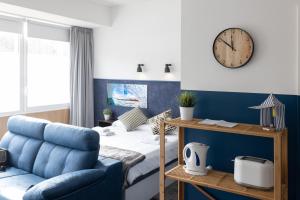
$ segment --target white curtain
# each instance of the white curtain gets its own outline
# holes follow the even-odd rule
[[[89,128],[94,126],[94,110],[93,77],[94,65],[93,30],[85,28],[77,27],[72,27],[70,37],[71,45],[71,74],[70,78],[71,82],[71,93],[70,116],[70,123],[77,126],[89,127]]]

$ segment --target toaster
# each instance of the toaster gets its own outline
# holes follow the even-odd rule
[[[271,189],[274,185],[274,166],[273,162],[265,159],[248,156],[239,156],[235,158],[234,163],[234,181],[237,183],[247,187],[252,187],[262,189]]]

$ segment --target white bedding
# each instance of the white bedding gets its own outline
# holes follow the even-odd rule
[[[128,132],[120,127],[115,126],[105,127],[116,134],[109,136],[100,135],[100,145],[105,145],[135,151],[145,155],[145,159],[130,169],[127,179],[128,183],[132,184],[136,178],[146,174],[159,167],[159,161],[160,163],[159,154],[160,145],[159,147],[159,141],[155,140],[155,137],[152,132],[149,124],[140,125],[136,130]],[[178,140],[177,131],[175,131],[175,134],[169,135],[166,136],[166,163],[167,163],[177,158],[177,150]],[[99,130],[102,129],[98,127],[93,130]]]

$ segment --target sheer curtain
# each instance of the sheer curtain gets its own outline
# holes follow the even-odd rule
[[[71,92],[70,115],[70,123],[77,126],[90,127],[94,127],[94,108],[93,81],[94,61],[93,54],[94,56],[93,39],[93,31],[94,30],[80,27],[71,27],[71,44],[70,42],[71,49],[71,73],[70,77],[71,85]]]

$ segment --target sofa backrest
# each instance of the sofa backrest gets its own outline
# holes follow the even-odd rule
[[[7,133],[3,137],[0,142],[0,147],[8,150],[9,154],[9,165],[18,168],[22,169],[29,172],[32,172],[33,165],[38,152],[43,142],[43,136],[45,127],[49,122],[45,120],[38,119],[24,116],[13,116],[9,118],[7,125],[8,129]]]
[[[33,173],[37,175],[45,178],[49,178],[69,172],[85,169],[92,168],[96,163],[99,151],[99,136],[96,132],[92,130],[87,128],[83,128],[57,123],[54,123],[46,125],[44,133],[44,141],[39,151],[33,166]]]

